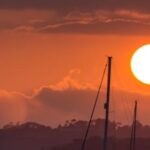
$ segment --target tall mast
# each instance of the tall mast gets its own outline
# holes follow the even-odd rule
[[[107,86],[107,97],[105,105],[104,103],[104,108],[106,113],[105,114],[105,124],[104,135],[103,150],[107,150],[108,146],[107,147],[108,143],[108,134],[109,120],[109,110],[110,96],[110,91],[111,77],[111,69],[112,57],[108,57],[108,71]]]
[[[137,101],[135,101],[134,114],[133,122],[132,127],[131,135],[130,146],[130,150],[135,150],[136,138],[136,131],[137,117],[137,104],[138,106]]]

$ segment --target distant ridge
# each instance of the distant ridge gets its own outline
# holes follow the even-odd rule
[[[3,129],[0,129],[0,150],[40,150],[45,147],[45,150],[52,150],[59,147],[59,148],[63,148],[63,145],[70,145],[74,144],[74,140],[75,141],[79,143],[83,137],[83,133],[85,132],[88,122],[86,121],[80,120],[78,121],[74,119],[70,121],[66,121],[65,125],[60,125],[56,128],[53,128],[33,122],[29,122],[21,124],[18,123],[16,124],[11,123],[4,126]],[[120,140],[124,140],[129,138],[131,129],[130,126],[126,125],[121,125],[120,123],[110,122],[109,132],[109,136],[110,138],[114,138],[114,137]],[[97,119],[92,121],[91,129],[89,135],[88,139],[89,137],[92,141],[93,138],[99,139],[94,141],[100,141],[101,138],[102,140],[103,132],[104,120],[102,119]],[[145,141],[150,138],[150,126],[145,126],[138,122],[137,125],[137,137],[140,138],[145,138]],[[63,149],[58,149],[61,150],[65,150]],[[67,150],[71,150],[69,149],[64,149]]]

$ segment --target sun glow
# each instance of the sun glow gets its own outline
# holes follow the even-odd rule
[[[146,44],[148,45],[145,45],[139,48],[134,54],[131,60],[131,68],[133,73],[138,80],[146,84],[150,84],[150,44]]]

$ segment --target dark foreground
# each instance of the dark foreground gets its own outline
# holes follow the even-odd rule
[[[87,122],[85,121],[79,121],[73,120],[68,122],[67,121],[65,125],[60,125],[56,128],[55,129],[35,123],[30,122],[23,124],[14,124],[16,125],[10,124],[6,125],[3,129],[0,130],[0,150],[80,150],[82,142],[83,137],[87,126]],[[131,129],[130,126],[121,126],[121,125],[117,123],[110,122],[109,131],[109,146],[108,144],[109,149],[107,150],[129,150],[129,146]],[[86,145],[85,150],[102,150],[103,134],[104,120],[100,119],[99,119],[92,121],[92,124],[88,139]],[[150,127],[148,126],[144,126],[138,122],[137,127],[137,133],[136,150],[150,150]]]

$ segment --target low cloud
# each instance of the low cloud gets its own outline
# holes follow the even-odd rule
[[[0,125],[3,125],[9,122],[14,121],[12,122],[24,121],[26,118],[28,114],[27,115],[28,111],[28,97],[20,93],[3,91],[0,91]]]
[[[20,122],[33,121],[49,125],[54,126],[58,125],[59,123],[63,123],[67,120],[74,118],[79,119],[83,119],[88,120],[92,109],[97,92],[97,87],[93,86],[89,84],[82,83],[76,79],[76,75],[80,73],[81,70],[75,69],[70,71],[70,73],[60,82],[54,85],[44,86],[38,89],[34,90],[33,94],[30,96],[16,92],[12,92],[0,91],[0,116],[1,120],[0,125],[2,126],[10,122]],[[135,94],[137,93],[131,93],[124,91],[120,91],[117,89],[112,88],[111,93],[111,101],[110,116],[111,120],[119,121],[126,124],[130,124],[132,122],[134,102],[136,98],[139,102],[138,107],[138,118],[142,123],[146,124],[150,124],[150,121],[148,116],[149,112],[150,96]],[[104,108],[103,108],[106,97],[106,92],[104,87],[101,92],[95,115],[95,118],[100,117],[104,117]]]

